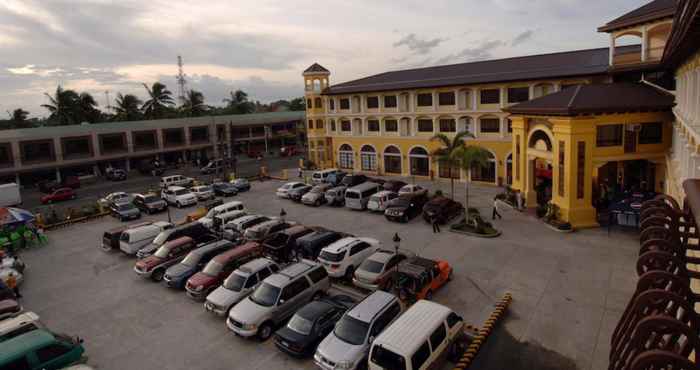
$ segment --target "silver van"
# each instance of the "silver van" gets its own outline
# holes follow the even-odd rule
[[[148,245],[163,231],[173,228],[174,225],[168,222],[160,221],[151,224],[125,230],[120,236],[120,240],[119,242],[121,251],[128,255],[134,255],[141,249]]]
[[[273,332],[274,328],[292,316],[297,310],[310,301],[323,295],[330,288],[330,282],[324,267],[317,263],[307,260],[302,260],[265,279],[247,298],[241,301],[231,309],[226,323],[228,328],[238,335],[244,337],[258,336],[262,341],[268,339]]]
[[[314,355],[314,363],[323,370],[348,369],[362,368],[361,364],[366,364],[370,346],[376,337],[398,317],[402,311],[402,307],[398,298],[392,294],[382,291],[375,291],[343,315],[332,332],[321,341]]]
[[[367,208],[371,211],[383,212],[386,210],[388,203],[392,200],[397,198],[398,194],[392,191],[383,190],[371,196],[367,204]]]
[[[358,210],[365,210],[370,199],[370,197],[381,190],[381,185],[373,182],[365,182],[360,184],[345,191],[345,206],[348,208]]]
[[[211,222],[207,222],[210,220],[205,218],[198,220],[198,221],[210,229],[215,230],[220,230],[222,226],[234,220],[238,219],[247,215],[241,203],[240,207],[235,206],[225,210],[223,212],[217,213],[211,218]],[[239,203],[241,202],[231,202],[234,203]]]
[[[332,188],[326,191],[325,196],[327,203],[332,206],[337,205],[344,204],[345,200],[345,192],[348,187],[341,185]]]
[[[220,316],[227,315],[231,307],[246,297],[265,279],[269,276],[279,271],[279,266],[272,260],[265,258],[258,258],[241,266],[232,273],[224,280],[223,284],[208,295],[204,304],[206,310]]]
[[[249,215],[237,218],[224,224],[222,228],[223,232],[223,237],[228,240],[232,241],[236,241],[242,239],[245,230],[249,228],[259,224],[271,220],[267,216],[259,215]]]
[[[329,175],[334,174],[339,171],[336,169],[327,169],[325,170],[317,171],[313,172],[312,177],[312,183],[315,184],[320,184],[326,182],[327,179]]]

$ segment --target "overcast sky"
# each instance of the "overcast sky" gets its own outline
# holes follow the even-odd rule
[[[229,90],[244,89],[253,99],[265,102],[303,95],[302,71],[315,61],[330,69],[332,84],[390,70],[449,63],[607,46],[607,35],[596,33],[596,27],[644,3],[632,0],[485,0],[425,1],[345,0],[243,1],[219,0],[197,1],[161,0],[136,1],[66,0],[1,0],[0,5],[0,113],[21,107],[35,116],[47,115],[40,105],[46,102],[44,92],[53,92],[57,85],[92,93],[102,108],[106,103],[105,90],[113,100],[117,93],[134,93],[143,98],[146,93],[140,83],[163,82],[175,93],[176,55],[183,55],[189,87],[202,91],[208,104],[219,105]]]

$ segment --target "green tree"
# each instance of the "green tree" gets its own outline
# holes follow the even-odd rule
[[[131,121],[140,120],[142,116],[140,109],[140,107],[143,103],[139,98],[132,94],[123,95],[119,93],[116,98],[115,106],[114,108],[116,121]]]
[[[209,108],[204,102],[204,97],[202,93],[198,91],[194,90],[189,90],[186,95],[184,103],[181,108],[182,113],[188,116],[193,117],[200,116],[208,112]]]
[[[45,96],[49,98],[49,104],[42,104],[41,106],[50,112],[49,120],[54,124],[61,125],[69,125],[79,123],[79,117],[76,115],[79,105],[80,96],[74,90],[64,90],[59,84],[53,96],[45,92]]]
[[[459,159],[459,164],[462,169],[469,171],[474,167],[479,168],[487,165],[490,158],[490,153],[485,149],[481,147],[472,145],[466,145],[460,150]],[[469,184],[468,180],[465,184],[465,211],[468,215],[469,203]],[[470,133],[469,135],[473,137]]]
[[[454,180],[452,176],[452,171],[453,167],[458,166],[460,162],[462,153],[465,148],[464,138],[469,137],[473,137],[473,135],[466,131],[457,133],[451,140],[446,134],[437,134],[432,137],[430,141],[437,141],[442,145],[432,153],[433,160],[438,162],[440,166],[448,166],[448,175],[450,179],[451,187],[451,196],[454,200]]]
[[[29,112],[26,111],[20,108],[13,110],[11,116],[11,120],[13,128],[26,128],[33,127],[33,124],[29,121],[27,119]]]
[[[292,99],[289,103],[289,110],[294,111],[303,111],[306,109],[305,105],[305,101],[303,97],[299,97]]]
[[[166,85],[156,81],[150,88],[144,83],[143,85],[147,92],[149,97],[142,106],[142,111],[147,118],[153,119],[162,118],[169,110],[175,104],[172,96],[172,92],[167,89]]]
[[[78,123],[86,122],[95,123],[99,122],[101,119],[101,114],[100,110],[96,108],[98,104],[91,94],[83,92],[78,95],[75,117],[76,116]]]
[[[251,113],[255,111],[256,105],[248,100],[248,94],[241,90],[236,90],[235,92],[231,91],[230,94],[230,98],[224,98],[223,101],[227,106],[227,112],[230,114],[244,114]]]

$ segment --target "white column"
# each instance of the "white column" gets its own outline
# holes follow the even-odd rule
[[[478,104],[478,97],[476,96],[480,95],[480,93],[479,89],[476,89],[476,88],[472,90],[472,103],[471,110],[477,110]]]
[[[642,26],[642,39],[641,54],[641,58],[642,62],[646,61],[648,57],[648,37],[647,26],[645,25],[646,26]]]
[[[613,65],[614,56],[615,46],[615,38],[613,34],[614,33],[610,33],[610,40],[609,59],[609,65]]]

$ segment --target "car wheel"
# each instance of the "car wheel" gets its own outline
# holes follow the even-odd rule
[[[321,202],[320,200],[316,200],[314,204],[316,207],[320,207],[321,203]]]
[[[431,290],[428,290],[425,295],[425,299],[428,300],[432,300],[433,295]]]
[[[163,277],[164,277],[165,271],[164,269],[159,269],[155,271],[154,271],[151,276],[152,280],[158,282],[162,281]]]
[[[266,341],[271,336],[273,331],[272,324],[269,322],[265,322],[259,327],[258,332],[258,338],[262,341]]]
[[[349,281],[353,281],[352,280],[354,273],[354,268],[353,266],[349,266],[346,270],[345,275],[345,279]]]

